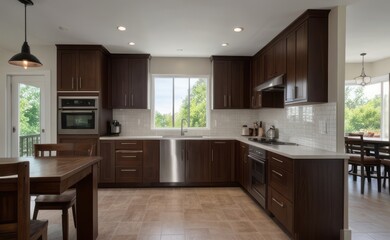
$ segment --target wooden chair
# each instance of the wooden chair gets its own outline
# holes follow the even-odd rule
[[[349,136],[345,137],[345,145],[346,153],[350,156],[348,161],[351,166],[352,164],[352,170],[351,174],[353,175],[353,180],[356,181],[358,176],[362,177],[361,178],[361,194],[364,194],[364,186],[366,175],[369,182],[371,182],[371,172],[370,167],[376,167],[377,173],[378,187],[378,191],[381,192],[381,161],[380,159],[376,159],[375,156],[369,156],[365,155],[365,147],[363,141],[363,135],[359,135],[357,136]],[[358,166],[360,166],[360,174],[357,173]],[[360,149],[356,155],[356,148],[359,147]],[[365,175],[364,170],[367,170]]]
[[[8,163],[0,164],[0,177],[6,177],[1,179],[0,180],[0,230],[0,239],[4,240],[8,239],[27,240],[25,239],[37,240],[35,239],[47,240],[47,234],[48,222],[47,220],[43,221],[34,220],[30,221],[30,195],[29,162],[20,162],[16,163]]]
[[[69,238],[69,224],[68,209],[72,208],[73,217],[75,229],[77,227],[76,212],[76,192],[74,189],[70,189],[59,195],[39,195],[35,200],[35,206],[33,215],[33,219],[37,219],[39,209],[40,210],[62,210],[62,223],[63,239],[66,240]],[[59,144],[35,144],[34,147],[35,153],[35,157],[49,157],[54,155],[59,156],[92,156],[94,151],[94,145],[86,143],[79,143],[75,144],[71,143],[61,143]]]
[[[381,162],[384,167],[383,186],[384,187],[386,187],[386,179],[388,179],[389,181],[389,194],[390,192],[390,157],[390,145],[388,146],[382,147],[382,151],[380,154],[381,158],[382,158]]]

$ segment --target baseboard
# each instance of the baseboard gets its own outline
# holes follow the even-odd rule
[[[351,234],[351,230],[349,229],[342,229],[340,232],[340,240],[350,240],[352,239]]]

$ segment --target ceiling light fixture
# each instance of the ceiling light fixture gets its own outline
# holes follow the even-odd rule
[[[362,56],[362,69],[361,74],[357,77],[354,78],[357,84],[359,84],[363,86],[364,86],[371,82],[371,77],[366,75],[365,73],[364,64],[364,57],[366,54],[367,53],[363,53],[359,54]]]
[[[134,46],[136,44],[133,42],[129,42],[129,45]]]
[[[126,29],[127,28],[123,26],[119,26],[116,28],[120,31],[125,31]]]
[[[230,44],[228,43],[222,43],[221,45],[224,47],[228,46]]]
[[[236,27],[232,30],[234,30],[234,32],[241,32],[245,29],[241,27]]]
[[[20,0],[18,1],[25,5],[25,40],[23,44],[21,49],[21,53],[19,53],[13,56],[8,62],[10,64],[23,67],[26,69],[29,67],[38,67],[42,66],[42,64],[35,56],[30,53],[30,48],[27,42],[27,22],[26,11],[27,5],[33,5],[33,2],[30,0]]]

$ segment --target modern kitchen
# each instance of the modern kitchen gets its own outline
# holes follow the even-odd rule
[[[4,96],[0,110],[4,113],[0,120],[0,157],[27,160],[34,155],[34,144],[92,145],[90,156],[96,160],[90,169],[64,171],[59,189],[53,192],[35,186],[38,180],[31,171],[31,217],[39,194],[65,194],[72,187],[76,189],[76,204],[86,209],[72,209],[66,218],[59,211],[41,210],[33,218],[48,220],[48,239],[315,239],[387,239],[386,226],[371,232],[358,231],[364,221],[358,212],[366,203],[348,173],[349,167],[344,145],[344,93],[346,77],[356,66],[346,64],[346,52],[350,51],[346,32],[348,7],[360,9],[366,5],[360,1],[316,1],[296,0],[292,3],[260,1],[233,2],[219,9],[220,0],[200,3],[172,0],[168,4],[134,0],[126,4],[84,1],[76,2],[15,0],[6,4],[0,15],[18,15],[17,26],[20,31],[13,31],[0,42],[1,64],[0,95]],[[29,41],[31,53],[37,58],[39,67],[14,62],[23,35]],[[368,185],[368,196],[375,206],[390,199],[385,177],[382,192],[373,194],[371,184],[375,187],[376,179]],[[24,130],[26,111],[38,115],[38,132]],[[56,18],[52,15],[61,8],[75,11],[75,20],[61,14]],[[170,26],[175,29],[177,36],[171,36],[162,30]],[[386,222],[388,210],[381,214],[379,208],[375,212]],[[45,28],[55,30],[47,33],[48,44],[43,41]],[[35,91],[38,98],[34,103],[32,95],[24,95]],[[96,27],[94,20],[108,18]],[[199,19],[191,15],[192,11],[199,11]],[[68,176],[78,171],[80,179]],[[4,31],[13,25],[2,23]],[[291,9],[279,9],[286,3]],[[160,22],[161,26],[145,31]],[[143,19],[147,11],[151,18]],[[23,99],[31,101],[25,107]],[[81,19],[79,28],[74,24]],[[266,5],[272,12],[261,7]]]

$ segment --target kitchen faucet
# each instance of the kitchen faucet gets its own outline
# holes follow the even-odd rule
[[[188,131],[187,130],[183,130],[183,122],[186,121],[187,123],[187,125],[188,127],[188,123],[187,119],[183,118],[181,121],[181,136],[184,136],[184,133]]]

